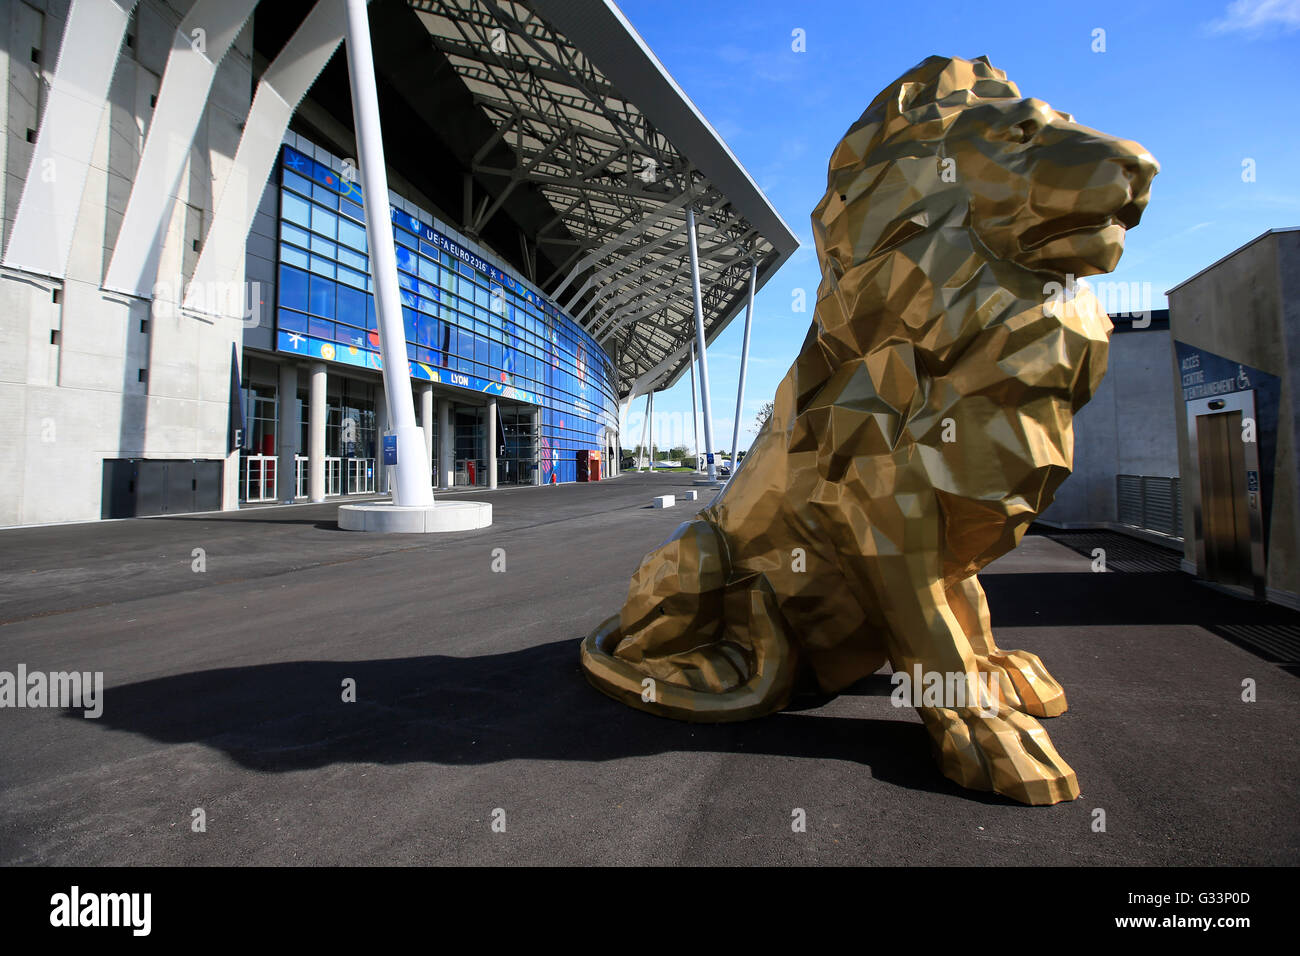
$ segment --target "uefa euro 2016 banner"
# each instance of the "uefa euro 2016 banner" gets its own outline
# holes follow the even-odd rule
[[[329,342],[301,333],[278,330],[277,350],[382,371],[382,357],[375,351]],[[452,370],[437,368],[423,362],[407,361],[411,378],[489,394],[535,405],[541,404],[537,394],[503,382],[496,382]]]

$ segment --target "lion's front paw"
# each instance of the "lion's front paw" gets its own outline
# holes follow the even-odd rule
[[[944,774],[965,788],[994,791],[1026,804],[1046,805],[1076,798],[1080,794],[1076,775],[1055,750],[1045,730],[1031,717],[1004,706],[993,716],[982,716],[976,708],[957,709],[922,707],[919,711],[930,735]]]
[[[1037,655],[1023,650],[998,651],[976,660],[980,671],[997,677],[998,689],[1004,703],[1012,709],[1037,717],[1056,717],[1068,710],[1064,689],[1049,673]]]

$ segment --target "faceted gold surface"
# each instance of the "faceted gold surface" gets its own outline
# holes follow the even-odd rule
[[[998,677],[993,705],[947,697],[918,708],[944,774],[966,787],[995,791],[1028,804],[1049,804],[1078,796],[1078,780],[1035,719],[1064,712],[1066,694],[1034,654],[997,648],[977,571],[1013,548],[1071,470],[1074,414],[1093,395],[1104,373],[1110,323],[1096,296],[1070,278],[1111,271],[1121,255],[1125,229],[1137,224],[1158,166],[1140,145],[1100,134],[1020,92],[986,61],[931,57],[877,96],[831,155],[828,190],[811,217],[822,275],[814,318],[801,352],[776,393],[773,415],[724,491],[644,560],[632,579],[626,604],[583,641],[582,661],[587,678],[604,693],[652,713],[692,721],[735,721],[778,711],[798,688],[837,692],[889,662],[895,672]]]

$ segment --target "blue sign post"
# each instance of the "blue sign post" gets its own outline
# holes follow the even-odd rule
[[[383,435],[383,461],[386,466],[398,464],[397,434]]]

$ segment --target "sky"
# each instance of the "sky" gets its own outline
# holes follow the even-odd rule
[[[810,226],[811,211],[825,190],[829,153],[878,92],[926,56],[988,56],[1021,90],[1108,134],[1141,142],[1161,163],[1142,222],[1127,234],[1125,254],[1109,281],[1149,283],[1151,309],[1166,308],[1166,291],[1269,229],[1300,225],[1300,0],[1142,0],[1075,2],[880,2],[869,0],[615,0],[627,18],[751,175],[800,240],[801,247],[757,295],[738,448],[748,447],[758,407],[772,398],[808,332],[819,275]],[[743,311],[707,350],[715,450],[731,448],[744,318]],[[675,444],[692,445],[690,376],[683,375],[676,386],[655,396],[655,427]],[[622,432],[624,447],[631,448],[641,435],[644,398],[634,401]],[[808,311],[793,312],[797,289],[804,289]]]

